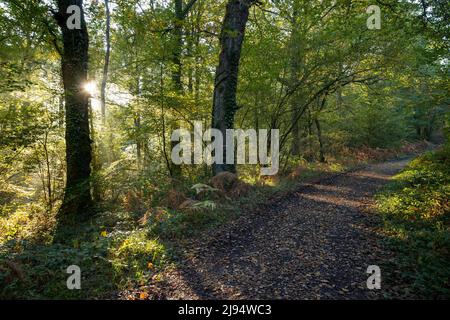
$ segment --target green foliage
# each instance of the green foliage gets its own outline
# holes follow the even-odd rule
[[[66,178],[64,104],[60,67],[61,34],[49,8],[51,1],[4,1],[0,6],[0,296],[8,298],[100,298],[151,281],[158,271],[170,262],[171,244],[201,233],[245,212],[276,193],[289,190],[301,179],[315,177],[324,172],[342,172],[357,155],[378,148],[395,148],[410,140],[439,138],[442,126],[450,139],[448,56],[445,19],[446,6],[439,1],[428,1],[427,17],[419,16],[422,10],[420,2],[400,1],[382,7],[383,21],[381,30],[366,30],[366,2],[285,0],[267,1],[251,8],[239,69],[238,104],[234,124],[236,128],[279,129],[281,135],[280,176],[262,179],[257,166],[238,166],[239,178],[252,186],[250,194],[231,200],[206,183],[212,176],[208,165],[182,166],[176,175],[170,158],[172,131],[180,127],[191,128],[193,120],[202,121],[205,130],[210,127],[215,70],[220,50],[218,39],[225,9],[225,1],[197,1],[183,20],[177,22],[183,31],[180,49],[173,32],[174,16],[172,1],[140,1],[117,0],[111,8],[111,57],[106,89],[106,119],[100,113],[100,92],[92,92],[90,121],[93,156],[91,185],[97,201],[97,217],[92,221],[82,223],[67,234],[68,244],[52,243]],[[447,272],[431,270],[445,265],[447,238],[446,224],[440,211],[448,194],[448,174],[437,155],[416,161],[381,202],[387,217],[386,226],[392,233],[411,240],[400,242],[399,249],[413,252],[405,261],[414,272],[408,277],[421,291],[428,284],[433,296],[448,295],[448,291],[438,291]],[[84,1],[90,39],[89,58],[89,80],[99,89],[103,75],[105,44],[105,10],[103,1]],[[65,267],[78,263],[83,271],[82,292],[65,289]],[[174,85],[174,53],[180,53],[182,91]],[[12,261],[25,271],[25,279],[18,278],[7,264]],[[171,193],[179,196],[185,204],[169,205]],[[327,164],[318,163],[321,139]],[[300,143],[300,154],[290,154],[294,142]],[[315,121],[320,122],[321,137]],[[416,269],[413,262],[419,259],[420,263]]]
[[[149,229],[152,234],[159,235],[165,239],[174,239],[188,237],[200,234],[202,231],[219,225],[233,216],[222,209],[212,211],[208,208],[205,210],[196,210],[190,213],[175,211],[167,211],[165,216],[149,223]]]
[[[110,264],[102,258],[106,253],[106,247],[104,242],[83,243],[75,247],[59,245],[43,246],[37,246],[30,244],[12,242],[2,248],[0,256],[0,264],[4,268],[5,262],[13,259],[20,269],[26,270],[24,279],[13,276],[12,280],[5,279],[12,274],[11,269],[1,275],[0,297],[20,299],[52,299],[56,298],[65,299],[72,299],[98,296],[106,291],[111,291],[113,288],[111,268]],[[67,277],[66,268],[71,265],[79,265],[82,271],[82,281],[84,290],[68,290],[66,284]],[[20,244],[20,250],[16,252],[16,249]]]
[[[416,159],[402,172],[396,176],[394,181],[380,194],[378,200],[379,208],[384,217],[384,232],[387,237],[387,243],[394,252],[396,259],[384,269],[392,271],[391,277],[386,277],[392,286],[395,281],[400,281],[400,285],[396,284],[397,290],[401,290],[402,295],[413,297],[432,298],[450,298],[450,202],[450,153],[448,148],[437,152],[429,153]]]
[[[407,139],[409,134],[405,117],[401,110],[394,110],[388,107],[382,101],[375,101],[365,104],[359,104],[358,111],[348,117],[348,122],[341,127],[348,138],[347,145],[351,147],[357,148],[362,146],[366,146],[374,148],[388,148],[399,147],[402,142]]]
[[[71,238],[68,244],[55,244],[50,241],[42,242],[23,240],[9,240],[0,244],[0,267],[2,271],[0,278],[0,297],[4,298],[51,299],[110,298],[115,296],[118,291],[143,284],[147,284],[161,267],[167,263],[167,249],[155,238],[151,237],[146,229],[137,227],[135,223],[128,214],[117,212],[113,214],[105,212],[92,223],[78,227],[77,234],[83,236],[75,237],[68,234]],[[71,265],[80,266],[82,278],[82,290],[68,290],[66,284],[68,276],[66,269]],[[16,276],[15,271],[7,267],[12,260],[17,269],[22,270],[23,276]]]

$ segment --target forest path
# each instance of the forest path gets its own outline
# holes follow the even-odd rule
[[[374,204],[373,197],[379,187],[387,183],[389,179],[409,162],[410,158],[371,165],[363,169],[323,179],[316,183],[301,185],[297,190],[278,200],[265,205],[257,211],[243,215],[233,222],[192,242],[184,249],[185,253],[178,267],[164,272],[161,281],[149,288],[150,297],[158,299],[338,299],[371,299],[383,296],[383,290],[370,291],[366,286],[368,266],[380,264],[384,253],[375,230],[380,218],[371,212]]]

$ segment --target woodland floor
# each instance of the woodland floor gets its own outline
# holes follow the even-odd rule
[[[376,299],[385,296],[387,288],[382,286],[381,290],[368,290],[366,286],[368,276],[366,272],[368,265],[379,265],[391,255],[383,249],[377,230],[381,220],[374,212],[374,195],[378,189],[389,181],[390,177],[402,169],[408,162],[410,158],[371,165],[363,169],[321,179],[313,183],[302,184],[295,191],[262,205],[258,210],[245,214],[230,223],[190,241],[181,248],[177,267],[173,267],[162,273],[160,281],[147,287],[151,299]]]

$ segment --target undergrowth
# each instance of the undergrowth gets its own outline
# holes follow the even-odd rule
[[[243,167],[240,171],[240,181],[241,194],[216,193],[215,188],[194,180],[185,182],[174,191],[169,184],[157,183],[150,185],[151,179],[130,176],[121,191],[119,182],[107,181],[112,190],[106,193],[112,200],[101,204],[94,219],[79,225],[75,231],[71,231],[70,242],[55,244],[52,239],[55,228],[55,212],[38,208],[38,202],[4,203],[0,208],[0,299],[71,299],[116,298],[120,292],[148,285],[151,281],[158,282],[161,270],[174,263],[174,246],[191,237],[201,237],[203,232],[213,229],[226,222],[254,209],[271,198],[294,189],[303,181],[321,176],[325,173],[342,172],[353,166],[353,161],[346,164],[335,160],[325,164],[303,162],[287,164],[284,175],[256,179],[255,168]],[[72,264],[81,268],[81,290],[67,290],[66,282],[70,275],[66,271]],[[108,175],[109,179],[113,179],[114,175]]]
[[[393,181],[378,195],[378,207],[384,218],[383,232],[386,237],[386,244],[395,254],[394,258],[387,262],[385,268],[389,273],[387,280],[392,289],[405,298],[409,298],[446,299],[450,298],[450,151],[448,147],[438,151],[426,153],[411,162],[406,169],[394,177]]]

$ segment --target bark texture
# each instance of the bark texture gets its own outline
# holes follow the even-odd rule
[[[237,90],[239,65],[246,26],[248,19],[250,7],[258,1],[252,0],[229,0],[227,4],[225,16],[223,22],[220,40],[221,52],[219,58],[219,64],[216,70],[213,105],[212,122],[212,127],[221,131],[224,138],[226,135],[226,130],[234,128],[234,117],[237,110],[236,94]],[[213,174],[216,175],[222,171],[235,172],[235,164],[213,164]],[[224,143],[223,149],[224,159],[226,159],[227,150]]]
[[[92,200],[90,190],[90,181],[92,152],[89,122],[89,95],[82,87],[87,81],[89,39],[83,12],[83,0],[57,0],[59,13],[55,13],[55,17],[62,31],[64,48],[61,63],[64,88],[66,131],[65,130],[67,174],[65,195],[59,214],[61,223],[66,224],[75,223],[89,216],[92,206]],[[81,10],[81,28],[70,30],[67,26],[67,20],[71,14],[67,14],[67,8],[71,5],[77,5]]]

